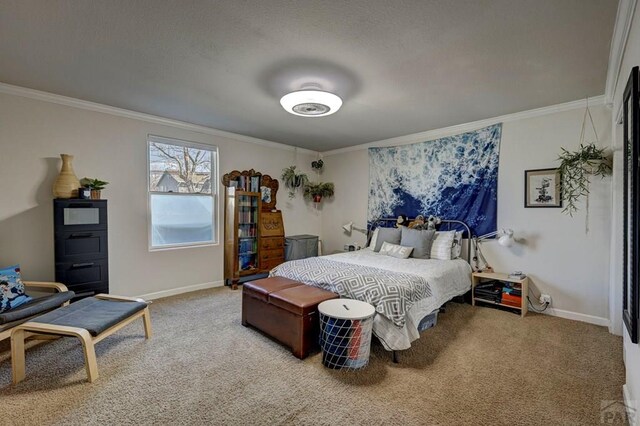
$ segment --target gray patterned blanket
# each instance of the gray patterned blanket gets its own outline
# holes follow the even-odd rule
[[[342,296],[367,302],[374,306],[377,312],[390,320],[399,327],[404,327],[406,314],[414,302],[433,296],[429,283],[423,278],[417,275],[389,271],[373,267],[357,265],[329,260],[318,257],[304,259],[286,262],[276,267],[270,272],[270,276],[281,276],[334,292]]]

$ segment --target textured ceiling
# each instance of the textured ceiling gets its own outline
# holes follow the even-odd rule
[[[610,42],[618,2],[611,0],[464,0],[438,1],[415,0],[287,1],[282,0],[176,1],[145,0],[75,1],[49,0],[0,1],[0,81],[12,84],[203,125],[260,138],[322,151],[434,129],[602,94],[604,90]],[[313,81],[343,97],[344,105],[338,113],[324,118],[301,118],[286,113],[279,105],[281,95]]]

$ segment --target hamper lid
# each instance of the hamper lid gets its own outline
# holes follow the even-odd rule
[[[356,300],[342,298],[325,301],[319,304],[318,307],[319,312],[332,318],[356,320],[369,318],[375,314],[375,308],[368,303]]]

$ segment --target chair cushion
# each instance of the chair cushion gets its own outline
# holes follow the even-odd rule
[[[317,310],[317,305],[323,301],[338,298],[339,296],[332,292],[320,288],[304,285],[288,288],[269,294],[269,302],[273,305],[277,306],[298,315],[303,316],[309,315]]]
[[[33,299],[24,293],[24,286],[21,277],[19,265],[14,265],[6,268],[0,269],[0,313],[8,311],[28,302]]]
[[[32,317],[41,314],[43,314],[51,310],[59,307],[64,303],[72,299],[76,294],[72,291],[66,291],[43,297],[33,299],[27,303],[18,307],[2,313],[0,313],[0,325],[6,324]]]
[[[267,278],[243,283],[243,293],[259,299],[268,302],[268,297],[270,293],[293,287],[302,286],[303,284],[297,281],[282,277],[271,277]]]
[[[88,297],[69,305],[55,310],[38,317],[33,320],[34,322],[47,324],[67,326],[85,329],[94,337],[100,334],[109,328],[121,322],[147,307],[147,303],[131,301],[120,301],[104,300],[93,297]]]

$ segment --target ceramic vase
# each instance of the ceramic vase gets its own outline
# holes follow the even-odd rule
[[[62,167],[53,187],[53,194],[55,198],[61,198],[66,199],[78,197],[78,190],[80,186],[80,183],[74,172],[72,164],[73,159],[73,155],[65,154],[61,154],[62,162]]]

